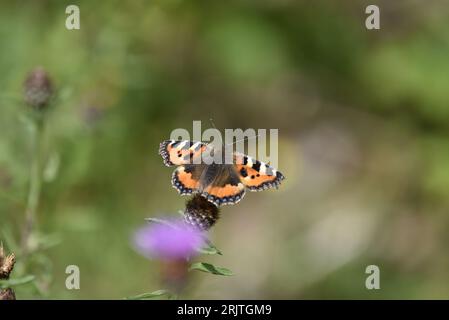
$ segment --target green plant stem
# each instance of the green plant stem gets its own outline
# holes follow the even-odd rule
[[[32,159],[30,177],[30,184],[25,215],[25,221],[22,236],[22,251],[24,256],[28,255],[30,248],[30,238],[35,226],[37,211],[39,204],[41,191],[42,177],[41,166],[43,142],[44,122],[42,118],[39,117],[34,120],[34,131],[32,134]]]

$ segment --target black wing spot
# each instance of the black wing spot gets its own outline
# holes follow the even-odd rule
[[[252,166],[253,169],[257,171],[260,171],[261,162],[257,160],[256,161]]]
[[[245,178],[246,177],[248,176],[247,170],[244,168],[243,167],[240,171],[241,176]]]

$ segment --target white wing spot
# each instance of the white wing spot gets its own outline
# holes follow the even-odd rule
[[[184,141],[176,148],[181,149],[187,144],[187,142],[189,141],[186,140]]]
[[[265,175],[266,174],[266,170],[267,168],[265,163],[261,163],[260,170],[259,170],[261,174]]]
[[[201,143],[202,142],[197,142],[190,147],[191,150],[195,150]]]

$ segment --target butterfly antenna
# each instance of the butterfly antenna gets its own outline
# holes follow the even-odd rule
[[[216,126],[215,125],[214,121],[211,117],[209,120],[210,121],[213,128],[217,130],[218,130]],[[224,139],[220,139],[222,140],[222,146],[225,147],[223,140]],[[207,145],[211,144],[210,143],[210,142],[206,144]]]
[[[217,129],[214,122],[212,118],[209,119],[209,120],[211,123],[213,127],[213,128]]]
[[[244,141],[246,140],[244,139],[254,139],[260,136],[259,134],[251,137],[246,137],[242,139],[238,140],[237,140],[234,142],[228,144],[225,146],[233,145],[239,142]]]

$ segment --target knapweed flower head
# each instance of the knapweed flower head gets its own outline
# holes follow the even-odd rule
[[[200,249],[205,245],[205,238],[202,231],[188,224],[184,221],[180,219],[172,219],[162,223],[152,223],[147,226],[143,227],[136,232],[134,236],[134,246],[139,253],[148,258],[171,260],[182,259],[187,259],[198,254]]]
[[[8,279],[10,274],[12,271],[14,267],[15,261],[16,261],[15,254],[13,253],[9,255],[6,255],[4,250],[3,248],[3,244],[0,243],[0,279]]]
[[[198,228],[202,230],[207,230],[211,228],[216,222],[219,218],[219,208],[202,196],[197,194],[190,199],[186,202],[186,207],[184,213],[185,221],[189,224]]]
[[[15,256],[13,253],[9,255],[6,255],[1,242],[0,244],[0,280],[9,279],[10,274],[12,271],[14,267],[15,261]],[[13,289],[9,288],[4,289],[0,288],[0,300],[15,300],[16,298]]]
[[[31,71],[26,78],[24,84],[24,98],[26,103],[33,108],[39,110],[45,109],[49,103],[54,91],[51,79],[47,72],[43,68],[39,67]]]

